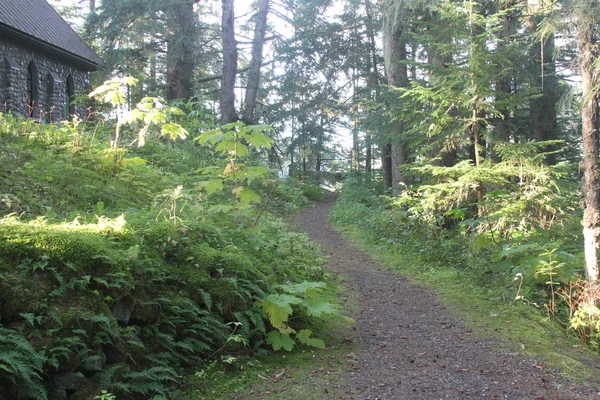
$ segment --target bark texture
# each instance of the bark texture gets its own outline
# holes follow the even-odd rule
[[[429,66],[430,80],[431,85],[435,87],[438,84],[443,73],[453,62],[452,54],[445,50],[446,46],[451,46],[452,36],[437,36],[434,43],[429,43],[426,48],[427,54],[427,62]],[[455,137],[433,137],[429,138],[429,146],[428,154],[431,159],[434,159],[434,165],[438,165],[446,167],[454,166],[458,161],[458,151]],[[432,25],[443,25],[445,22],[438,13],[434,12],[429,16]],[[449,110],[449,115],[456,116],[455,110]]]
[[[515,70],[512,65],[512,60],[505,57],[500,64],[501,72],[495,84],[497,108],[501,116],[494,120],[494,129],[495,139],[505,142],[509,141],[510,137],[510,112],[506,104],[507,100],[512,96],[512,86],[513,74]],[[509,43],[517,31],[517,24],[516,17],[511,9],[514,5],[514,1],[505,2],[500,5],[500,11],[506,12],[502,25],[497,34],[498,44],[498,53],[505,51]],[[494,152],[492,158],[498,160]]]
[[[534,64],[534,68],[538,71],[535,75],[534,85],[538,88],[541,96],[530,100],[529,118],[531,129],[531,137],[536,141],[544,141],[556,139],[557,119],[556,107],[558,102],[556,68],[553,56],[555,47],[555,40],[552,34],[538,43],[534,43],[529,52],[530,59]],[[530,33],[536,33],[541,17],[534,16],[528,22],[527,27]],[[557,160],[555,154],[551,154],[546,157],[546,162],[551,165],[556,164]]]
[[[194,87],[193,82],[195,66],[196,44],[197,35],[194,8],[195,0],[184,0],[173,4],[168,10],[168,20],[170,36],[167,46],[167,100],[180,99],[189,100],[194,94]]]
[[[384,189],[387,190],[392,187],[392,159],[391,154],[392,150],[390,145],[392,144],[386,143],[381,145],[381,150],[382,172],[382,176],[384,185]]]
[[[399,2],[392,0],[387,0],[384,5],[384,21],[383,36],[385,63],[388,85],[398,87],[406,87],[408,84],[408,73],[406,61],[407,60],[405,27],[401,18],[402,14],[400,8]],[[391,183],[394,188],[402,183],[406,183],[399,166],[408,162],[408,152],[406,140],[399,138],[402,133],[403,127],[401,122],[396,122],[391,124],[389,135],[390,135],[391,150]]]
[[[256,123],[255,113],[258,93],[260,86],[260,80],[261,76],[260,71],[262,63],[267,23],[270,5],[270,0],[259,0],[255,24],[254,35],[251,54],[250,68],[248,78],[248,83],[245,96],[245,104],[242,121],[247,124],[252,124]]]
[[[234,0],[222,0],[222,21],[221,25],[222,35],[222,42],[223,60],[220,95],[220,99],[221,122],[226,123],[236,122],[238,118],[235,108],[235,81],[237,73],[237,61],[238,57],[237,46],[237,42],[235,36],[235,25]]]
[[[594,51],[597,45],[593,27],[591,23],[580,20],[578,37],[579,41],[579,58],[582,81],[582,89],[584,101],[582,109],[582,141],[583,153],[582,168],[583,172],[582,201],[584,210],[583,223],[585,259],[585,268],[586,280],[591,284],[597,284],[599,279],[598,256],[600,225],[600,195],[599,191],[600,179],[600,170],[598,164],[598,133],[597,129],[598,119],[598,100],[597,95],[594,91],[595,86],[598,82],[598,77],[594,75],[594,65],[597,55]]]
[[[377,94],[379,83],[379,79],[377,54],[375,35],[373,27],[373,14],[371,0],[365,0],[365,7],[367,19],[366,21],[367,29],[367,33],[369,41],[370,58],[368,63],[370,68],[371,73],[367,77],[367,85],[371,88],[375,90],[374,100],[377,101]],[[373,146],[371,140],[371,136],[370,132],[367,132],[366,137],[365,169],[367,173],[371,173],[372,169]]]

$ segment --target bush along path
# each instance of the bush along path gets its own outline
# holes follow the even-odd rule
[[[355,293],[361,306],[354,329],[354,339],[361,349],[356,356],[356,363],[348,368],[345,378],[349,383],[345,395],[338,398],[353,399],[452,399],[475,398],[510,399],[585,399],[600,398],[597,389],[574,386],[561,379],[558,371],[548,371],[534,359],[528,359],[492,340],[478,337],[447,311],[431,290],[411,284],[407,279],[385,269],[345,240],[340,234],[327,224],[327,214],[336,197],[329,195],[313,207],[304,209],[298,219],[299,228],[307,232],[313,240],[321,245],[323,253],[329,258],[328,269],[347,278],[348,293]]]

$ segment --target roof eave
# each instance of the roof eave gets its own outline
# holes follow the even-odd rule
[[[68,51],[62,48],[46,42],[3,23],[0,23],[0,33],[4,33],[13,39],[38,48],[38,49],[43,50],[51,54],[58,56],[90,71],[97,71],[101,66],[101,62],[93,61]]]

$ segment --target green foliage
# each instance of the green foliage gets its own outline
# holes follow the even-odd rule
[[[79,122],[56,125],[34,124],[0,113],[0,265],[0,341],[3,351],[0,398],[42,398],[58,374],[72,374],[81,379],[76,395],[82,398],[167,398],[176,396],[182,372],[217,359],[234,361],[226,352],[244,346],[255,348],[264,345],[268,316],[253,303],[268,296],[278,283],[322,279],[324,261],[305,235],[289,231],[284,223],[271,216],[271,210],[288,212],[302,204],[301,188],[269,180],[270,172],[261,166],[257,147],[269,145],[260,128],[231,127],[247,133],[243,140],[249,147],[248,164],[237,161],[237,178],[224,176],[223,161],[193,142],[149,141],[144,148],[119,149],[118,174],[114,176],[115,150],[106,145],[114,131],[104,124],[88,127]],[[218,190],[209,197],[197,189],[206,179],[208,169],[223,177],[224,189],[236,183],[249,189],[235,191],[237,207],[260,196],[274,199],[261,205],[263,209],[232,215],[207,212],[218,200]],[[163,121],[157,110],[144,109],[141,124],[156,119]],[[187,115],[173,115],[191,126],[206,126]],[[301,340],[314,345],[320,343],[304,332]]]
[[[417,284],[433,288],[443,301],[465,321],[474,334],[495,338],[506,347],[541,360],[547,368],[559,368],[572,379],[584,381],[594,376],[588,365],[599,357],[584,348],[578,338],[568,337],[570,304],[576,309],[585,289],[577,281],[561,282],[557,277],[563,275],[568,281],[571,267],[581,268],[570,254],[579,255],[576,251],[580,244],[570,240],[572,234],[581,228],[578,220],[573,226],[564,223],[550,230],[536,230],[513,236],[511,243],[517,248],[526,243],[533,246],[519,248],[513,256],[498,257],[503,251],[504,240],[496,235],[480,233],[475,229],[462,233],[459,225],[432,228],[409,212],[396,208],[384,197],[372,193],[372,201],[380,201],[380,206],[360,218],[358,224],[344,222],[337,224],[352,240],[384,265]],[[343,196],[334,206],[330,215],[333,222],[346,219],[346,210],[351,210],[352,203],[346,199],[359,196],[351,191],[361,190],[360,185],[344,186]],[[584,332],[570,328],[569,331],[584,339],[598,340],[591,335],[592,322],[582,315],[586,327]],[[529,258],[528,276],[522,277],[512,272]]]
[[[574,280],[581,268],[583,261],[580,254],[574,255],[561,249],[563,245],[561,242],[540,243],[534,240],[532,243],[524,243],[516,246],[504,245],[502,249],[492,259],[498,263],[498,267],[504,270],[510,270],[514,274],[519,274],[542,284],[551,285],[570,282]]]
[[[137,79],[130,77],[124,77],[122,78],[114,78],[106,81],[91,92],[90,91],[89,97],[97,97],[102,101],[110,104],[114,107],[122,106],[127,103],[126,87],[134,85],[137,83]]]
[[[302,192],[305,197],[310,200],[319,200],[323,199],[323,193],[321,189],[318,185],[314,184],[307,184],[302,187]]]
[[[111,146],[114,151],[114,175],[117,175],[123,155],[123,150],[119,149],[123,126],[128,125],[135,127],[139,121],[142,125],[138,132],[136,141],[139,147],[143,147],[146,142],[146,135],[152,125],[160,125],[160,134],[174,140],[178,138],[185,139],[188,135],[187,129],[170,120],[175,116],[183,114],[181,110],[174,106],[166,105],[162,98],[154,97],[145,97],[137,104],[135,109],[128,111],[124,107],[128,100],[126,95],[131,87],[139,81],[133,77],[112,78],[98,87],[89,94],[90,99],[95,97],[100,100],[108,103],[113,107],[116,114],[115,131]]]
[[[94,400],[116,400],[116,397],[112,394],[106,391],[107,390],[102,390],[100,395],[94,397]]]
[[[402,251],[405,258],[412,258],[419,269],[449,270],[462,279],[491,292],[498,298],[519,300],[545,311],[567,326],[575,310],[571,307],[577,299],[568,295],[570,286],[581,277],[583,261],[578,242],[580,236],[579,215],[575,212],[577,200],[561,167],[540,166],[524,160],[477,168],[464,163],[454,167],[412,166],[409,171],[419,174],[422,184],[413,186],[394,199],[363,190],[358,182],[350,181],[346,182],[341,200],[333,207],[330,216],[335,223],[357,227],[372,237],[373,244],[391,252]],[[487,194],[482,207],[477,207],[476,183],[483,183]]]
[[[42,384],[42,375],[44,372],[44,365],[47,360],[43,353],[39,353],[22,335],[12,330],[4,328],[0,326],[0,368],[3,372],[1,376],[0,380],[5,382],[3,386],[9,381],[22,395],[38,400],[45,400],[47,396],[46,390]]]
[[[319,348],[324,348],[325,344],[322,340],[311,338],[312,331],[306,329],[297,331],[290,326],[289,319],[295,311],[304,311],[308,317],[336,316],[341,317],[338,310],[333,304],[317,297],[326,285],[322,282],[311,282],[305,281],[299,284],[289,285],[277,285],[273,287],[282,293],[273,293],[255,302],[255,306],[260,308],[268,315],[270,324],[276,329],[267,333],[266,342],[276,351],[282,349],[290,352],[296,343],[292,336],[299,342],[308,346]]]
[[[249,187],[254,181],[266,178],[269,174],[269,170],[261,166],[249,166],[241,161],[249,155],[250,147],[258,151],[262,148],[271,149],[272,140],[262,132],[273,128],[266,126],[247,126],[241,123],[232,123],[215,130],[205,132],[196,139],[199,143],[213,145],[216,152],[227,157],[227,164],[220,174],[219,179],[202,182],[200,186],[208,195],[223,191],[225,185],[229,186],[232,196],[232,203],[231,207],[220,205],[218,209],[224,211],[234,211],[238,208],[247,208],[252,203],[261,203],[261,197]]]
[[[596,349],[600,349],[600,310],[596,305],[589,302],[581,302],[576,308],[570,320],[569,328],[576,332],[579,336]]]

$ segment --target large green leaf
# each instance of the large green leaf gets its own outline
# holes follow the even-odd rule
[[[261,197],[253,191],[250,189],[246,187],[245,187],[239,192],[238,197],[239,201],[244,204],[256,203],[260,203],[261,201]]]
[[[299,331],[296,335],[296,338],[299,342],[309,346],[322,349],[325,348],[325,344],[322,340],[309,337],[312,335],[312,331],[307,329]]]
[[[282,290],[287,293],[292,294],[303,294],[310,298],[314,298],[318,295],[320,291],[326,287],[326,284],[323,282],[311,282],[305,281],[301,283],[293,285],[277,285],[276,287]]]
[[[206,190],[207,195],[210,195],[218,191],[222,191],[223,189],[223,181],[221,180],[212,180],[210,181],[203,182],[199,185]]]
[[[279,327],[283,325],[287,322],[288,318],[293,312],[291,305],[294,304],[298,304],[303,301],[297,297],[284,294],[270,294],[264,298],[255,302],[255,306],[263,309],[267,314],[271,323],[274,327]]]
[[[279,350],[283,348],[287,351],[291,351],[296,342],[288,335],[283,335],[278,331],[275,330],[270,332],[267,334],[266,343],[272,346],[275,351]]]
[[[226,140],[222,140],[215,148],[215,151],[223,153],[226,153],[234,150],[236,146],[236,141],[235,141],[231,139],[224,139]]]
[[[204,133],[197,137],[195,140],[202,144],[204,144],[209,143],[214,144],[223,140],[228,136],[226,135],[219,130],[217,129],[215,130],[211,130]]]
[[[188,131],[180,125],[176,123],[164,123],[161,127],[161,134],[169,137],[172,141],[178,138],[185,139],[188,135]]]
[[[229,123],[222,126],[221,129],[221,130],[228,131],[233,131],[236,129],[234,128],[239,128],[244,127],[244,124],[241,122],[232,122],[234,123]]]
[[[306,299],[300,304],[306,309],[308,316],[312,316],[319,317],[323,315],[339,314],[338,310],[337,310],[333,304],[323,300],[319,299],[311,298],[313,299]]]
[[[260,132],[255,131],[248,135],[247,142],[252,146],[256,148],[264,147],[269,149],[273,140],[267,136]]]

